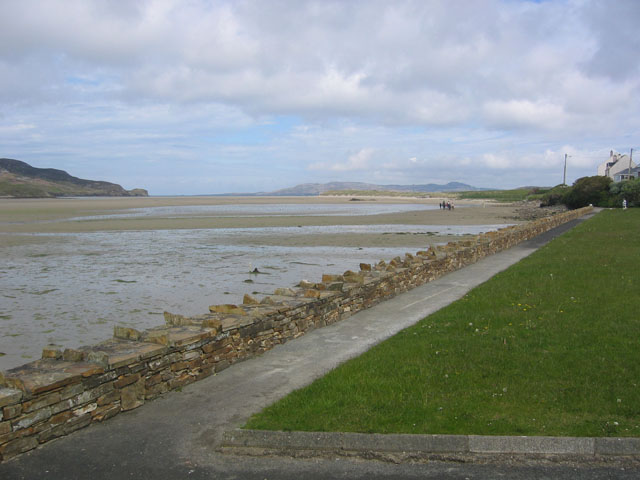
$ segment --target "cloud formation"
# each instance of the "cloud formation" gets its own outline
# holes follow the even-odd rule
[[[634,34],[640,17],[640,3],[633,0],[598,1],[580,0],[543,1],[489,0],[468,3],[437,0],[272,1],[154,0],[127,2],[68,0],[10,0],[0,3],[0,142],[8,149],[0,154],[50,166],[83,165],[88,176],[109,159],[116,178],[134,165],[140,176],[131,179],[161,193],[172,193],[170,183],[172,159],[179,158],[185,176],[204,189],[231,187],[237,191],[266,190],[312,180],[375,180],[393,173],[395,183],[417,183],[416,174],[424,175],[424,183],[440,178],[498,187],[546,182],[554,176],[530,173],[525,159],[555,151],[549,169],[559,170],[566,147],[593,158],[611,148],[623,150],[636,145],[640,123],[640,37]],[[203,176],[234,178],[233,182],[203,181]],[[581,161],[579,174],[590,174],[591,163]],[[163,168],[145,174],[147,160]],[[240,167],[246,172],[240,178],[233,170]]]

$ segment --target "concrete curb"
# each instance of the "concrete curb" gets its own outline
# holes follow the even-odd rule
[[[572,458],[581,457],[631,457],[640,460],[640,438],[549,437],[541,436],[502,436],[444,435],[378,434],[315,432],[291,432],[235,429],[224,433],[220,451],[227,453],[260,455],[261,454],[294,456],[301,453],[310,456],[321,456],[328,453],[353,455],[366,457],[377,456],[381,457],[398,454],[421,457],[443,454],[464,456],[473,455],[490,455],[547,456]]]

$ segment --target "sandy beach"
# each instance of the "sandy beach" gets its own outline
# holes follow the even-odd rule
[[[112,215],[145,208],[202,206],[303,204],[308,205],[335,205],[424,204],[427,209],[441,202],[439,198],[383,197],[210,197],[197,197],[99,198],[24,199],[0,199],[0,246],[4,246],[42,241],[37,237],[19,234],[45,233],[49,234],[112,231],[136,231],[226,228],[295,227],[349,225],[478,225],[519,223],[517,208],[513,205],[476,201],[456,202],[456,208],[450,211],[437,209],[369,215],[349,215],[279,216],[267,215],[235,216],[211,213],[206,214],[186,213],[125,218]],[[299,246],[357,246],[363,244],[373,246],[422,246],[427,243],[446,241],[443,237],[425,239],[425,235],[410,235],[401,233],[354,234],[286,236],[261,236],[260,243],[266,245]]]

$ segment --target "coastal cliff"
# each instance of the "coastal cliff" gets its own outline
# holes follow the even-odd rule
[[[0,157],[0,197],[25,198],[45,198],[79,196],[148,196],[148,192],[143,189],[126,190],[120,185],[108,182],[81,179],[70,175],[66,171],[50,168],[36,168],[22,161]]]

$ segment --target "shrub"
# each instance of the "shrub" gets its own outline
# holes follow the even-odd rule
[[[589,177],[582,177],[575,181],[571,189],[563,196],[563,203],[568,207],[572,209],[583,207],[592,204],[596,206],[609,206],[609,200],[610,198],[609,189],[612,179],[604,176],[591,176]]]
[[[628,207],[636,206],[640,206],[640,179],[636,178],[625,181],[616,183],[612,183],[609,187],[610,206],[618,207],[622,207],[622,201],[626,198]]]
[[[541,198],[541,202],[540,206],[544,207],[556,205],[564,203],[564,196],[570,191],[570,187],[563,184],[561,184],[554,187],[545,193]]]

